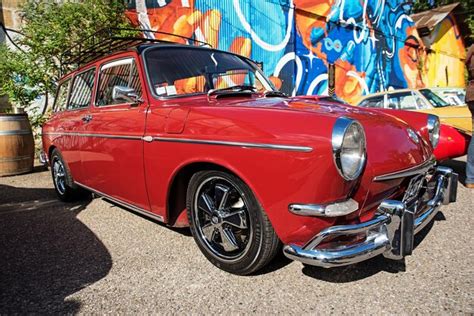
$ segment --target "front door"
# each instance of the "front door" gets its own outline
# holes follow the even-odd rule
[[[149,210],[148,196],[146,191],[143,158],[143,138],[145,126],[147,106],[146,102],[135,103],[118,95],[117,91],[133,90],[140,98],[142,94],[142,84],[134,56],[124,56],[119,59],[108,61],[102,64],[99,69],[97,91],[94,104],[91,109],[89,119],[86,125],[87,143],[82,150],[82,170],[86,176],[85,185],[102,193],[145,210]]]

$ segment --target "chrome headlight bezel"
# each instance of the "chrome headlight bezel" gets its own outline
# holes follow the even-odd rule
[[[440,122],[439,117],[435,115],[429,114],[428,117],[427,122],[427,126],[429,137],[430,142],[433,148],[436,148],[439,142],[440,136]]]
[[[334,162],[339,173],[345,180],[352,181],[359,178],[365,166],[367,154],[366,147],[366,139],[365,132],[361,124],[357,121],[353,119],[345,117],[341,117],[336,120],[333,128],[332,137],[332,145]],[[358,164],[356,170],[353,174],[349,174],[344,170],[342,161],[344,158],[345,152],[344,143],[347,137],[352,136],[349,134],[354,127],[359,132],[361,137],[358,150],[362,153],[358,158]]]

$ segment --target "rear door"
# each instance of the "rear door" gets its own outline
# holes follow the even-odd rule
[[[53,118],[50,122],[55,126],[54,133],[54,144],[60,151],[63,157],[67,163],[75,180],[80,182],[84,177],[81,166],[81,148],[85,140],[82,134],[84,130],[84,119],[87,115],[89,110],[89,105],[91,104],[95,73],[95,68],[92,67],[78,73],[62,81],[59,87],[55,102]]]
[[[82,151],[82,168],[86,177],[83,184],[104,194],[149,211],[149,205],[145,182],[143,159],[143,142],[142,138],[144,134],[147,109],[147,102],[136,103],[114,97],[114,89],[132,89],[138,97],[143,98],[142,79],[137,68],[136,55],[126,54],[102,63],[98,70],[98,82],[95,103],[90,112],[90,118],[86,126],[87,142]]]

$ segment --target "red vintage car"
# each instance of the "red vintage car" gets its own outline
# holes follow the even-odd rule
[[[400,259],[412,252],[414,235],[433,219],[440,205],[456,201],[457,176],[451,169],[437,166],[432,154],[439,135],[439,123],[436,117],[418,113],[402,119],[367,109],[353,107],[329,98],[307,97],[288,97],[277,91],[253,61],[238,55],[214,49],[160,42],[136,44],[104,56],[98,55],[60,80],[52,117],[44,124],[42,135],[45,156],[51,167],[54,184],[58,197],[66,202],[76,199],[86,190],[100,195],[120,205],[175,227],[189,226],[200,250],[217,267],[235,274],[249,274],[265,266],[283,246],[285,256],[311,265],[333,267],[356,263],[381,254],[390,259]]]

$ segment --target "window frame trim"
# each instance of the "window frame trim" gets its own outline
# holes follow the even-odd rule
[[[93,97],[94,97],[95,90],[94,86],[96,86],[96,78],[97,74],[96,72],[97,68],[96,65],[93,65],[80,71],[71,76],[72,78],[72,82],[70,86],[70,91],[68,97],[67,108],[69,104],[72,94],[73,87],[76,77],[82,74],[91,70],[94,70],[93,85],[91,92],[91,97],[87,106],[82,107],[74,109],[66,108],[65,112],[66,111],[71,111],[69,112],[83,110],[91,107]]]
[[[93,104],[93,108],[98,109],[109,108],[111,107],[122,106],[126,105],[129,106],[133,103],[122,103],[106,105],[98,105],[97,102],[98,95],[100,84],[100,76],[101,78],[100,70],[101,72],[103,66],[119,61],[124,60],[130,59],[135,65],[136,70],[137,68],[137,72],[141,88],[141,96],[143,99],[143,88],[144,86],[140,76],[138,61],[135,55],[127,55],[114,59],[110,59],[100,64],[98,68],[97,77],[97,81],[95,89],[95,95]]]

